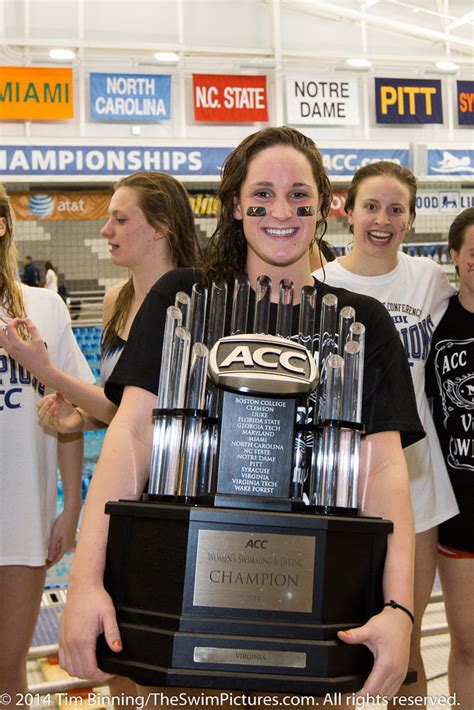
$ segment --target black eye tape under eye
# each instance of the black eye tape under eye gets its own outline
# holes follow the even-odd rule
[[[312,216],[315,214],[315,210],[313,206],[299,206],[296,211],[296,215],[302,217]]]
[[[247,208],[247,210],[246,215],[250,217],[262,217],[266,215],[266,211],[265,207],[261,206],[251,206]]]
[[[252,217],[262,217],[266,215],[266,211],[265,207],[259,206],[251,206],[247,208],[246,215]],[[315,210],[313,206],[299,206],[296,211],[296,215],[302,217],[312,216],[315,214]]]

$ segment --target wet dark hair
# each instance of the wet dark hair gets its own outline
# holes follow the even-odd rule
[[[350,184],[345,204],[345,210],[346,214],[354,209],[358,191],[363,181],[369,178],[376,177],[392,177],[396,179],[408,189],[410,198],[409,205],[410,213],[413,222],[416,215],[416,206],[417,184],[415,176],[409,169],[391,161],[379,161],[364,166],[358,169],[354,175]],[[353,232],[352,224],[349,231]]]
[[[448,236],[448,248],[449,250],[453,249],[454,251],[459,252],[463,245],[465,236],[466,229],[474,223],[474,208],[468,208],[461,212],[453,221],[449,229]]]
[[[307,159],[311,167],[321,201],[320,209],[322,217],[318,222],[316,231],[320,231],[320,239],[324,236],[327,227],[326,218],[329,212],[332,197],[330,184],[323,164],[322,157],[313,141],[295,129],[286,126],[266,128],[250,135],[243,140],[226,159],[224,163],[218,195],[220,202],[220,209],[216,230],[209,241],[204,260],[204,272],[208,284],[215,278],[224,279],[232,288],[235,277],[246,272],[247,245],[241,222],[234,217],[235,200],[239,197],[242,185],[246,178],[251,160],[263,150],[280,145],[292,147],[303,154]]]

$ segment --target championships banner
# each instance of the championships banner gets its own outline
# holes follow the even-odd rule
[[[71,68],[48,68],[14,67],[0,67],[0,120],[21,119],[31,120],[40,119],[51,121],[74,118],[74,110],[73,73]]]
[[[176,176],[201,175],[212,176],[219,175],[223,161],[232,148],[171,147],[101,146],[30,146],[12,145],[0,147],[0,176],[24,176],[89,175],[119,176],[142,170],[153,170],[166,172]]]
[[[96,120],[119,121],[155,122],[170,119],[171,113],[170,105],[171,83],[171,75],[111,74],[104,73],[90,73],[90,97],[91,117]]]
[[[287,106],[287,120],[289,124],[296,125],[300,124],[323,125],[351,125],[359,123],[358,93],[357,81],[353,78],[345,78],[303,76],[288,78],[286,82]]]
[[[412,124],[443,123],[441,80],[405,79],[375,78],[376,123],[397,124]]]
[[[38,146],[4,145],[0,148],[0,179],[12,176],[40,176],[44,178],[55,176],[120,176],[141,170],[156,170],[166,172],[176,176],[200,176],[219,177],[223,162],[233,147],[173,147],[101,146]],[[381,160],[390,160],[409,167],[409,146],[401,145],[390,148],[348,148],[344,147],[326,148],[320,146],[323,162],[330,176],[352,176],[359,167]]]
[[[194,117],[196,121],[217,122],[268,122],[268,107],[266,81],[266,76],[254,76],[203,74],[193,74]]]
[[[457,81],[457,99],[458,121],[460,125],[474,125],[474,81]]]

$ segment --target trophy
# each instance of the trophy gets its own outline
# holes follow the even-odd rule
[[[207,290],[195,283],[191,298],[181,292],[167,311],[157,406],[153,413],[154,431],[149,487],[142,500],[109,502],[105,511],[111,516],[104,583],[114,602],[123,643],[122,652],[112,653],[101,636],[98,641],[99,666],[105,671],[127,676],[143,685],[250,690],[318,695],[359,690],[370,671],[373,658],[365,646],[345,645],[337,639],[337,631],[361,625],[383,607],[382,580],[387,538],[393,527],[391,522],[358,514],[358,490],[364,489],[359,470],[365,329],[350,306],[339,309],[335,294],[324,295],[319,306],[319,342],[315,350],[314,335],[318,312],[315,287],[305,286],[299,295],[299,331],[293,340],[294,285],[288,280],[280,281],[275,333],[269,333],[272,283],[264,274],[257,280],[252,321],[249,305],[250,283],[241,276],[234,283],[229,334],[225,335],[227,288],[224,282],[213,282],[208,306]]]

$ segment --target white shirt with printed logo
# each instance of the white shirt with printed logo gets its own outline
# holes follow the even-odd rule
[[[343,267],[337,259],[313,273],[317,279],[331,285],[344,288],[376,298],[386,307],[398,331],[409,361],[417,402],[419,416],[426,432],[426,438],[404,449],[410,477],[410,487],[417,533],[425,531],[454,516],[459,512],[449,479],[425,392],[425,364],[428,356],[432,333],[440,321],[454,292],[440,267],[431,259],[424,257],[412,257],[400,252],[398,265],[390,273],[377,276],[364,276],[352,273]]]
[[[51,430],[45,431],[39,424],[36,406],[45,392],[44,386],[13,360],[0,348],[0,526],[0,565],[18,565],[39,566],[44,565],[52,527],[56,516],[57,494],[57,434]],[[60,297],[55,293],[46,289],[34,288],[21,284],[26,314],[37,326],[46,344],[52,361],[63,371],[88,382],[94,382],[94,378],[77,344],[71,328],[68,310]],[[1,306],[0,315],[5,320],[9,320]]]

